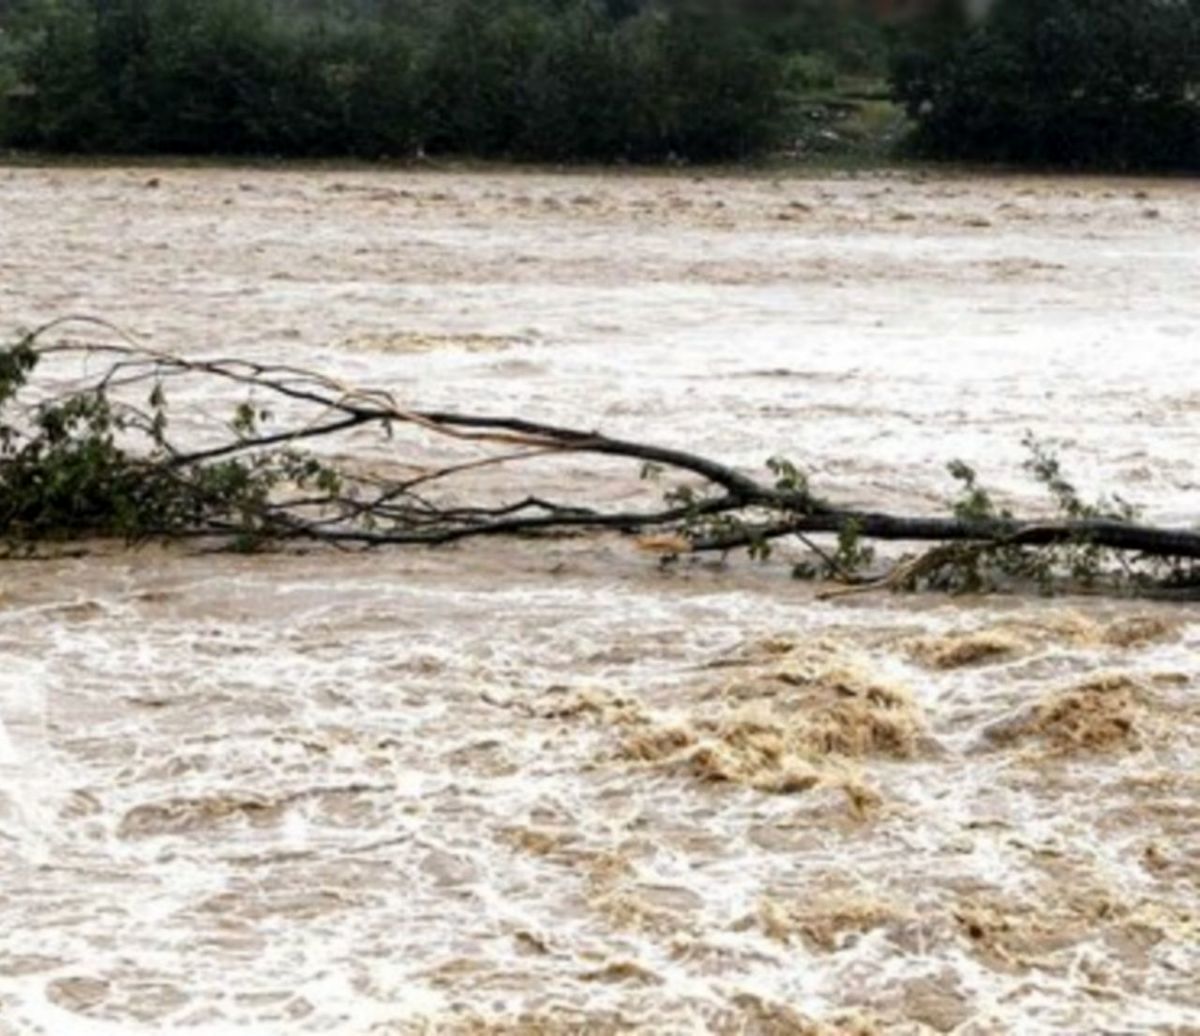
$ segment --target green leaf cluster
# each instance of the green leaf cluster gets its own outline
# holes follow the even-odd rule
[[[44,541],[117,536],[131,541],[209,533],[235,537],[239,546],[250,547],[288,535],[288,514],[272,506],[275,492],[283,486],[333,496],[343,488],[339,473],[312,457],[291,449],[249,450],[234,456],[190,460],[179,456],[167,438],[168,404],[160,383],[154,384],[143,407],[113,400],[103,385],[57,397],[27,400],[25,391],[41,359],[28,341],[0,351],[0,536],[11,549]],[[230,426],[239,438],[249,438],[269,415],[246,403],[237,406]]]

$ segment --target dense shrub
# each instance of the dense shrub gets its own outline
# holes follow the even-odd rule
[[[896,61],[895,90],[919,125],[915,142],[927,153],[945,157],[1103,168],[1200,167],[1200,0],[1001,0],[985,23],[941,45],[907,52]]]
[[[740,157],[770,145],[779,122],[782,57],[722,4],[648,6],[629,0],[258,0],[22,0],[0,34],[0,142],[16,147],[101,152],[404,155],[424,151],[550,159],[658,159],[673,155],[700,160]]]
[[[695,9],[677,13],[670,21],[659,20],[633,50],[641,63],[639,81],[651,102],[649,113],[657,122],[658,137],[671,153],[715,159],[726,153],[743,154],[765,147],[781,104],[783,62],[769,54],[736,15],[724,10]]]
[[[387,25],[356,18],[294,15],[283,19],[267,0],[38,0],[24,4],[8,24],[11,86],[0,109],[0,133],[8,145],[59,150],[124,152],[157,151],[177,153],[400,154],[410,150],[417,137],[414,53],[402,35]]]

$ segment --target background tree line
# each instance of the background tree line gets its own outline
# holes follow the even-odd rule
[[[986,21],[950,31],[916,33],[901,44],[893,58],[892,77],[896,98],[905,105],[916,127],[913,145],[931,156],[1052,166],[1119,169],[1166,168],[1200,169],[1200,0],[997,0]]]
[[[892,93],[912,117],[914,146],[930,156],[1097,166],[1200,165],[1200,0],[998,0],[986,21],[969,25],[947,0],[927,19],[895,26],[870,16],[874,0],[0,0],[0,145],[14,148],[111,153],[410,156],[419,152],[546,160],[725,160],[786,148],[809,127],[815,101],[891,77]]]
[[[0,46],[0,141],[11,147],[77,151],[402,156],[422,151],[557,160],[723,159],[761,152],[779,140],[790,66],[809,31],[829,41],[810,71],[879,62],[882,52],[862,26],[840,37],[834,25],[853,25],[853,15],[834,15],[821,0],[799,5],[786,19],[748,17],[735,4],[603,0],[20,0],[8,4]]]

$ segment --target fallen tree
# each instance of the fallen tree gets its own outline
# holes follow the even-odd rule
[[[1200,584],[1200,531],[1142,524],[1131,506],[1118,499],[1089,505],[1079,497],[1050,450],[1030,439],[1028,469],[1049,491],[1055,514],[1047,519],[1023,518],[998,507],[965,463],[949,466],[960,492],[944,516],[907,516],[840,506],[816,494],[796,464],[774,457],[761,478],[692,452],[509,416],[413,408],[386,390],[358,388],[312,370],[229,358],[195,360],[142,347],[102,320],[71,318],[40,327],[0,353],[0,531],[12,556],[44,545],[97,537],[199,539],[220,549],[263,549],[304,542],[363,549],[394,545],[440,545],[485,536],[581,533],[606,529],[633,536],[668,561],[689,554],[743,550],[765,560],[780,539],[798,540],[808,551],[795,574],[834,580],[850,588],[990,589],[1011,582],[1185,594]],[[615,509],[523,491],[519,469],[538,458],[566,455],[618,458],[638,463],[642,477],[666,483],[660,499],[644,506]],[[469,459],[411,463],[417,452],[373,466],[336,457],[327,447],[341,436],[373,430],[397,452],[402,428],[427,440],[471,447]],[[236,400],[227,419],[190,446],[178,440],[170,395],[194,382],[228,389]],[[479,471],[505,467],[504,499],[471,498]],[[934,544],[922,553],[894,558],[881,569],[869,541]],[[103,333],[102,341],[62,336],[85,329]],[[84,374],[64,379],[63,360]],[[46,364],[55,366],[55,376],[38,379]],[[211,393],[192,407],[208,412]]]

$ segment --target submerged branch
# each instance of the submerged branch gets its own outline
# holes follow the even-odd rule
[[[727,551],[800,533],[837,533],[848,526],[854,526],[862,538],[910,542],[963,542],[1001,547],[1040,547],[1063,544],[1084,543],[1101,548],[1165,557],[1200,559],[1200,532],[1100,519],[1049,521],[1026,521],[1013,519],[973,523],[959,518],[906,516],[846,509],[752,525],[693,541],[694,551]]]
[[[89,318],[54,321],[0,353],[0,531],[11,546],[97,535],[211,540],[245,550],[306,541],[340,546],[437,545],[486,536],[568,534],[605,530],[641,535],[646,546],[665,556],[745,549],[762,559],[781,538],[796,537],[818,562],[806,572],[849,583],[976,586],[998,573],[1041,581],[1066,573],[1078,583],[1119,576],[1128,584],[1192,585],[1200,567],[1200,531],[1140,524],[1126,504],[1115,510],[1082,503],[1051,453],[1036,443],[1027,466],[1050,492],[1059,514],[1050,520],[1028,520],[997,510],[966,464],[950,465],[965,494],[942,516],[913,516],[838,506],[814,495],[798,467],[777,457],[768,462],[769,477],[758,477],[694,452],[506,415],[410,407],[390,391],[359,388],[313,370],[233,358],[191,359],[142,347],[110,324]],[[643,476],[670,480],[662,503],[610,509],[582,500],[547,500],[524,473],[531,463],[568,454],[639,462]],[[177,415],[166,395],[192,382],[232,389],[236,396],[219,432],[183,444],[176,436]],[[372,471],[364,459],[338,464],[312,449],[373,428],[386,452]],[[872,558],[869,540],[937,544],[918,559],[897,564],[881,582],[862,575]],[[36,369],[73,360],[85,370],[66,384]],[[106,332],[108,341],[48,340],[67,327]],[[443,440],[458,452],[431,464],[427,452]],[[504,472],[501,493],[478,482],[485,471]],[[194,403],[192,413],[211,429],[211,404]],[[810,536],[836,536],[836,548],[821,548]],[[396,435],[402,427],[418,438],[420,449]]]

